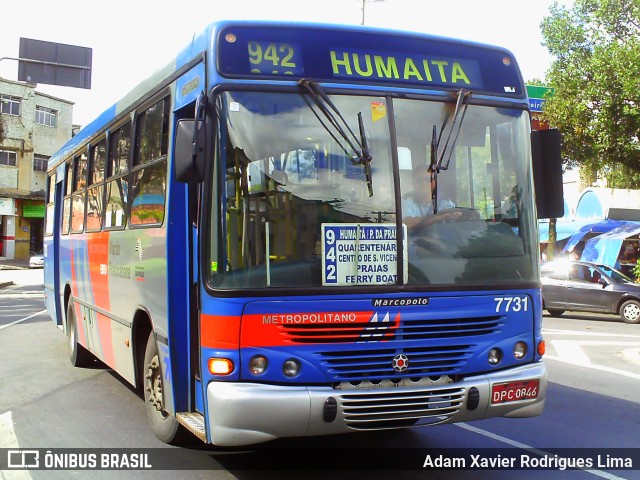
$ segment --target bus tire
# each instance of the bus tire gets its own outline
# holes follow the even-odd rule
[[[85,347],[78,343],[78,330],[75,315],[75,311],[72,300],[69,300],[66,319],[67,323],[67,341],[69,356],[71,363],[74,367],[84,367],[90,365],[94,358],[93,356]]]
[[[143,365],[144,397],[147,414],[153,432],[158,439],[168,444],[174,444],[179,443],[184,434],[183,429],[174,416],[165,411],[164,406],[164,385],[162,371],[159,359],[158,351],[153,332],[151,332],[147,341]]]

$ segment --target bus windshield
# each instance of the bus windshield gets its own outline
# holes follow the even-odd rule
[[[218,139],[211,200],[209,233],[208,249],[211,287],[225,289],[279,287],[290,289],[302,287],[384,285],[454,285],[458,287],[535,281],[538,276],[535,213],[531,195],[529,116],[525,110],[470,104],[461,123],[452,122],[455,102],[351,95],[329,95],[339,114],[325,112],[305,94],[235,91],[221,93],[216,99]],[[363,140],[370,155],[370,179],[360,156]],[[430,168],[433,157],[446,150],[445,154],[440,169]],[[402,225],[404,241],[400,245],[397,226]],[[342,237],[351,239],[330,248]]]

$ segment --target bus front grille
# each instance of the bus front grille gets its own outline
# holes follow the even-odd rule
[[[394,360],[398,354],[398,350],[389,348],[370,350],[328,351],[320,352],[316,354],[331,377],[338,382],[346,381],[350,382],[366,380],[375,380],[430,377],[453,376],[460,373],[462,369],[473,355],[474,345],[470,344],[426,347],[410,347],[402,349],[402,354],[406,356],[408,364],[407,369],[399,371],[394,368]]]
[[[415,389],[393,392],[363,392],[341,395],[341,406],[343,416],[348,427],[355,430],[375,430],[401,428],[417,425],[425,425],[442,423],[459,411],[465,400],[465,393],[464,388],[439,388],[435,389]]]
[[[376,321],[362,321],[347,323],[337,323],[323,324],[318,323],[304,324],[288,324],[280,326],[282,335],[286,337],[289,342],[301,344],[320,343],[348,343],[368,341],[419,340],[430,340],[484,336],[494,334],[502,325],[502,318],[498,316],[443,319],[418,319],[400,320],[400,314],[394,319],[385,316],[380,320],[375,316]]]

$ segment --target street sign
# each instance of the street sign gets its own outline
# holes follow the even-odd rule
[[[529,98],[529,106],[531,111],[534,112],[542,112],[545,101],[544,99],[533,98]]]
[[[18,79],[22,81],[89,89],[91,88],[92,49],[84,47],[55,43],[25,38],[20,38]]]
[[[554,95],[554,89],[549,87],[537,86],[533,86],[527,85],[526,87],[529,100],[529,107],[532,112],[542,112],[546,99]]]

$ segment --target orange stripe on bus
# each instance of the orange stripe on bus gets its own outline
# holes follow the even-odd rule
[[[109,232],[98,232],[87,235],[88,265],[91,291],[96,306],[105,310],[109,311],[110,307],[107,270],[109,259]]]
[[[97,232],[87,235],[88,267],[91,292],[96,306],[105,310],[110,311],[110,306],[108,278],[107,272],[109,256],[109,232]],[[112,320],[102,314],[96,313],[96,319],[103,359],[105,363],[113,368],[115,367],[115,359],[111,325]]]
[[[201,345],[204,347],[218,349],[236,349],[239,347],[241,318],[240,316],[223,316],[202,314],[200,318],[200,323]]]

